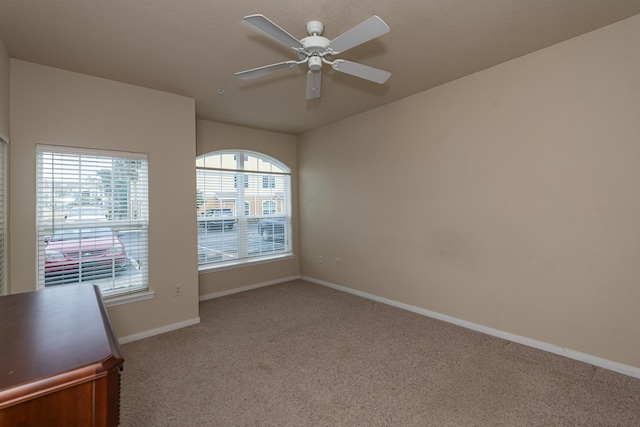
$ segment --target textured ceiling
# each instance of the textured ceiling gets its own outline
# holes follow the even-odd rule
[[[197,118],[293,134],[297,134],[411,95],[640,13],[639,0],[299,0],[246,0],[235,2],[195,0],[182,1],[170,0],[0,0],[0,35],[11,57],[196,98]],[[288,48],[241,21],[244,16],[257,13],[265,15],[298,39],[306,36],[305,25],[308,20],[321,20],[325,26],[324,36],[331,39],[373,15],[379,15],[391,28],[390,33],[346,52],[338,57],[391,71],[392,75],[385,85],[379,85],[323,67],[322,98],[310,101],[305,100],[306,66],[302,65],[248,81],[234,77],[235,72],[296,58]]]

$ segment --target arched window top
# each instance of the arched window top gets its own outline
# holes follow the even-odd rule
[[[291,174],[291,169],[279,160],[265,154],[247,150],[219,150],[196,157],[196,167],[202,168],[213,169],[242,170],[246,171],[270,173],[278,173]]]

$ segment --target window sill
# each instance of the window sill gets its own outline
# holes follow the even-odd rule
[[[267,258],[255,258],[232,261],[211,265],[204,264],[199,266],[198,270],[200,275],[212,272],[245,267],[268,263],[281,261],[295,259],[295,254],[284,254],[279,256],[270,256]]]
[[[145,291],[137,292],[129,294],[120,295],[116,295],[112,297],[106,296],[104,299],[106,307],[111,307],[136,302],[152,299],[156,293],[153,291],[147,290]]]

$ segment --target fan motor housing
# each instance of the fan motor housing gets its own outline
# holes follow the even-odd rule
[[[304,38],[300,40],[304,47],[303,51],[299,52],[300,59],[305,59],[308,55],[309,57],[315,54],[326,57],[329,59],[326,54],[327,50],[330,40],[326,38],[321,36],[313,35]]]

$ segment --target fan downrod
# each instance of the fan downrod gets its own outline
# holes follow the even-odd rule
[[[309,36],[318,36],[322,34],[324,30],[324,25],[322,22],[318,21],[309,21],[306,25],[306,30]]]

